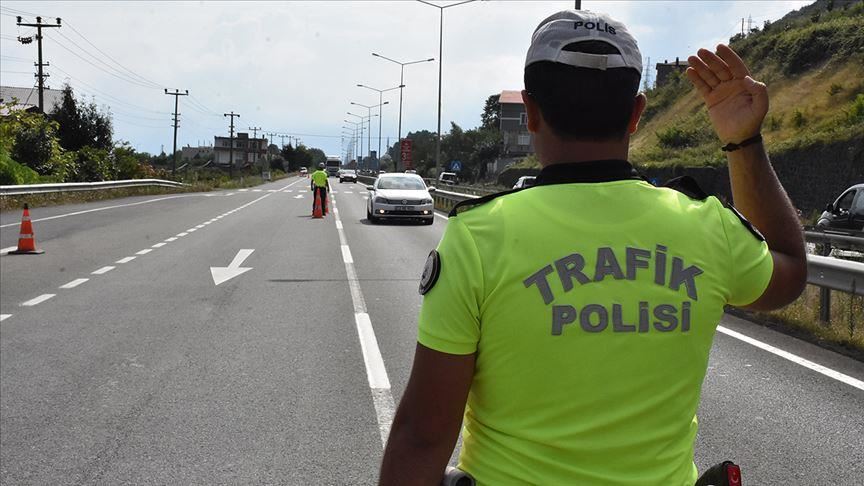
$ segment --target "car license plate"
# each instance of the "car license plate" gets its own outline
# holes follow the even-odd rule
[[[411,211],[413,207],[409,206],[396,206],[395,209],[397,211]]]

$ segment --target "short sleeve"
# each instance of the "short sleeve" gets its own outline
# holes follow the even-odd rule
[[[468,228],[455,217],[449,220],[445,233],[437,249],[439,260],[439,274],[433,286],[425,293],[418,322],[418,342],[431,349],[445,353],[462,355],[475,353],[480,335],[479,314],[483,275],[479,254]]]
[[[729,291],[727,303],[734,306],[746,306],[757,300],[765,291],[770,281],[773,271],[773,258],[764,239],[750,223],[734,209],[720,207],[719,212],[726,236],[730,255],[729,267],[730,271]]]

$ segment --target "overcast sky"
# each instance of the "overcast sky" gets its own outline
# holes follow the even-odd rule
[[[34,22],[33,14],[43,15],[43,23],[61,16],[64,27],[46,30],[43,49],[51,88],[60,88],[67,79],[78,93],[109,107],[114,115],[115,140],[127,140],[141,151],[158,153],[163,145],[168,152],[172,142],[171,114],[174,98],[164,94],[163,88],[189,90],[191,97],[180,97],[181,126],[177,145],[212,144],[214,135],[228,135],[228,119],[222,114],[234,110],[239,131],[262,126],[263,131],[299,136],[304,144],[321,148],[329,154],[342,154],[342,127],[349,111],[365,116],[368,110],[349,103],[378,104],[378,93],[355,86],[359,83],[382,89],[398,86],[400,67],[370,55],[374,52],[404,62],[435,57],[436,61],[406,66],[402,133],[421,129],[436,130],[437,116],[439,9],[413,1],[217,2],[37,2],[4,0],[0,8],[0,82],[5,86],[34,87],[33,64],[36,59],[36,43],[21,45],[15,37],[31,35],[36,29],[17,27],[15,15],[23,15],[25,22]],[[451,120],[467,129],[478,125],[485,98],[506,89],[521,89],[524,58],[535,24],[551,13],[574,6],[572,1],[478,1],[444,10],[442,132],[448,131]],[[741,31],[741,18],[752,18],[754,27],[813,1],[582,1],[582,9],[606,12],[625,23],[638,40],[645,64],[686,57],[701,47],[710,47]],[[399,89],[384,94],[382,145],[397,138]],[[373,148],[377,148],[377,118],[372,127]]]

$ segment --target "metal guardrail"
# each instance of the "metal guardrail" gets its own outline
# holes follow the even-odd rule
[[[68,183],[46,184],[14,185],[0,185],[0,196],[23,195],[47,193],[66,192],[100,190],[133,187],[159,186],[164,187],[185,187],[186,185],[178,182],[156,179],[134,179],[132,180],[109,181],[86,183]]]
[[[864,296],[864,263],[816,255],[807,255],[808,269],[807,283],[819,286],[823,288]]]
[[[859,251],[864,251],[864,237],[856,236],[852,235],[818,231],[805,231],[805,241],[813,243],[825,243],[831,246],[841,247],[844,249],[851,249]]]

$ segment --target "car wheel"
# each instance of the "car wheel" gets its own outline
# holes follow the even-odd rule
[[[367,207],[367,220],[371,223],[373,224],[377,223],[378,220],[379,219],[374,216],[371,213]]]

